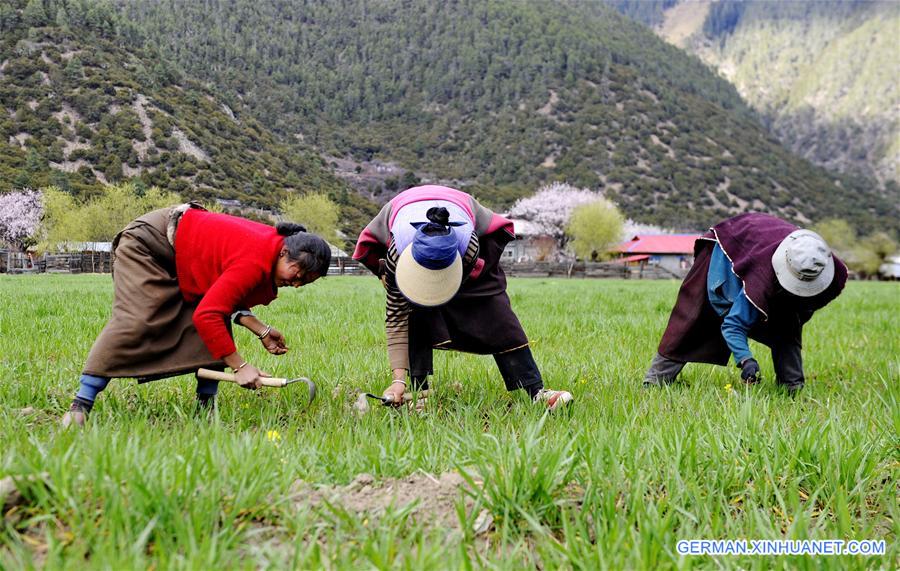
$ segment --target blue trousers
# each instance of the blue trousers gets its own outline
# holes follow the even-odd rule
[[[99,393],[103,391],[107,386],[112,378],[94,376],[86,374],[83,374],[80,379],[80,388],[76,394],[76,398],[93,403]],[[218,381],[214,381],[205,379],[198,379],[197,384],[197,396],[203,398],[211,397],[216,395],[218,390]]]

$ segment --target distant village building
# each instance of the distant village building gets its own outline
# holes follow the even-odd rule
[[[879,274],[882,279],[891,280],[900,280],[900,254],[886,258],[879,268]]]
[[[667,270],[676,275],[684,275],[693,264],[694,243],[699,236],[694,234],[657,234],[653,235],[636,235],[632,239],[622,243],[615,250],[619,255],[618,262],[654,265]]]
[[[80,252],[84,251],[93,252],[112,252],[112,242],[64,242],[56,246],[57,251],[62,252]]]
[[[514,263],[551,260],[557,251],[557,243],[555,239],[540,230],[539,226],[532,222],[519,219],[512,219],[516,239],[508,243],[502,255],[502,261]]]

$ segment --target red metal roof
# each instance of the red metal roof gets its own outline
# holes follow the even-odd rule
[[[622,243],[615,249],[619,252],[633,254],[692,254],[694,250],[694,243],[699,236],[694,234],[674,234],[670,235],[638,235],[628,241]]]
[[[641,255],[636,255],[628,256],[614,260],[615,263],[626,263],[643,261],[647,260],[651,257],[646,254]]]

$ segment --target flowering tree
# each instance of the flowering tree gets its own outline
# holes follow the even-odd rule
[[[538,227],[538,231],[555,239],[559,248],[564,248],[568,238],[566,230],[575,208],[604,199],[602,194],[585,189],[580,189],[565,183],[555,182],[540,188],[536,194],[519,200],[513,205],[508,214],[513,218],[519,218],[530,221]]]
[[[7,193],[0,195],[0,240],[7,243],[15,248],[23,250],[32,243],[39,229],[43,213],[42,196],[39,191],[26,190]]]

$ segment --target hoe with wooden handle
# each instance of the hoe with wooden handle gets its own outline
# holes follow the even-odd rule
[[[261,377],[261,385],[269,387],[276,387],[280,388],[298,382],[302,382],[307,385],[309,393],[309,402],[312,403],[316,396],[317,391],[315,383],[308,378],[304,377],[299,377],[291,379],[270,377]],[[230,382],[236,382],[235,374],[201,368],[197,372],[198,377],[210,380]]]

